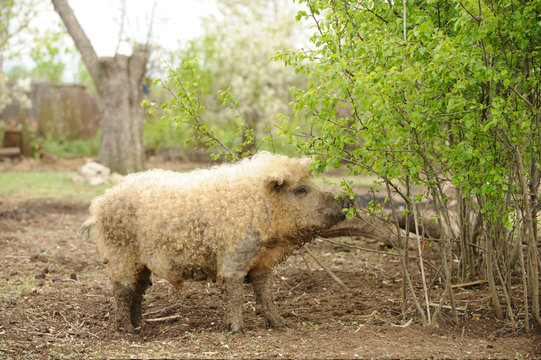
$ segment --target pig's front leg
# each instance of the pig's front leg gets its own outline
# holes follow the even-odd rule
[[[226,307],[225,319],[230,331],[236,334],[240,334],[243,333],[242,325],[243,327],[242,307],[243,299],[243,278],[240,279],[236,278],[222,278],[222,291],[225,297]]]
[[[250,274],[249,278],[252,285],[256,296],[256,300],[260,307],[260,311],[266,320],[268,326],[274,328],[285,328],[286,324],[284,320],[280,315],[273,300],[271,289],[272,271],[268,271],[256,274]]]

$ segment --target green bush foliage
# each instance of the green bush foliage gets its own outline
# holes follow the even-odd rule
[[[189,42],[177,52],[172,53],[167,63],[170,75],[156,82],[171,90],[170,97],[161,109],[155,109],[153,113],[164,121],[177,124],[188,133],[187,140],[198,146],[207,143],[217,157],[226,145],[230,158],[248,154],[262,148],[289,151],[287,144],[275,137],[266,142],[265,138],[276,133],[273,123],[277,121],[279,114],[291,114],[290,103],[293,99],[289,90],[291,86],[299,86],[305,80],[282,63],[268,60],[276,51],[290,48],[301,38],[305,38],[302,27],[294,21],[294,7],[286,0],[279,0],[271,4],[266,1],[239,1],[219,0],[217,4],[221,15],[207,18],[204,23],[204,35]]]
[[[319,156],[319,170],[346,163],[349,173],[370,172],[383,179],[389,195],[398,194],[408,205],[407,216],[423,216],[417,209],[422,200],[431,203],[436,208],[431,218],[442,228],[442,258],[447,297],[453,306],[451,280],[486,276],[493,291],[493,301],[498,318],[504,317],[495,283],[502,285],[507,315],[512,321],[517,315],[512,308],[511,276],[520,256],[525,283],[523,289],[532,306],[530,314],[525,299],[526,313],[521,315],[527,326],[530,315],[540,327],[538,291],[539,261],[537,230],[541,157],[541,98],[540,75],[541,27],[539,23],[541,1],[407,1],[401,2],[312,0],[301,2],[306,9],[298,12],[297,19],[312,19],[315,31],[311,39],[313,48],[280,53],[277,57],[307,76],[310,82],[308,88],[295,91],[295,113],[284,125],[289,136],[296,139],[304,153]],[[449,205],[452,199],[460,213],[453,218]],[[425,321],[430,322],[430,310],[427,301]],[[521,253],[524,244],[526,254],[513,256],[513,248]],[[458,266],[449,261],[452,255],[459,258]],[[314,129],[308,135],[305,129]]]

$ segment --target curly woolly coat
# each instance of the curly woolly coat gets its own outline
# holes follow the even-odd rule
[[[91,216],[81,227],[81,232],[88,232],[91,227],[97,228],[99,250],[108,264],[116,305],[117,321],[119,328],[130,331],[139,326],[142,319],[141,302],[144,291],[150,284],[150,274],[166,279],[180,290],[185,280],[219,280],[227,299],[227,322],[233,332],[242,332],[242,283],[246,280],[251,281],[263,314],[269,326],[282,327],[284,323],[274,305],[270,291],[271,268],[285,258],[297,247],[313,239],[318,232],[331,226],[343,219],[342,208],[349,204],[333,198],[332,194],[319,191],[310,179],[309,162],[306,158],[296,159],[264,152],[236,163],[182,174],[170,171],[154,170],[127,176],[123,182],[107,191],[103,196],[94,200],[90,208]]]

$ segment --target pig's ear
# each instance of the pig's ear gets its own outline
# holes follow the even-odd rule
[[[269,176],[265,181],[265,189],[271,193],[279,193],[284,190],[287,186],[289,182],[289,178],[288,180],[285,176],[281,176],[275,175],[277,176]]]

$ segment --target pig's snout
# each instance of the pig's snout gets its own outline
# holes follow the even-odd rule
[[[353,199],[351,199],[347,196],[344,196],[339,199],[340,200],[342,201],[342,208],[347,208],[354,207],[355,205],[355,203]]]
[[[345,220],[345,215],[343,209],[353,206],[353,201],[347,197],[343,197],[336,199],[333,194],[329,193],[324,193],[323,209],[323,213],[329,225],[330,226],[334,225],[339,222]]]

